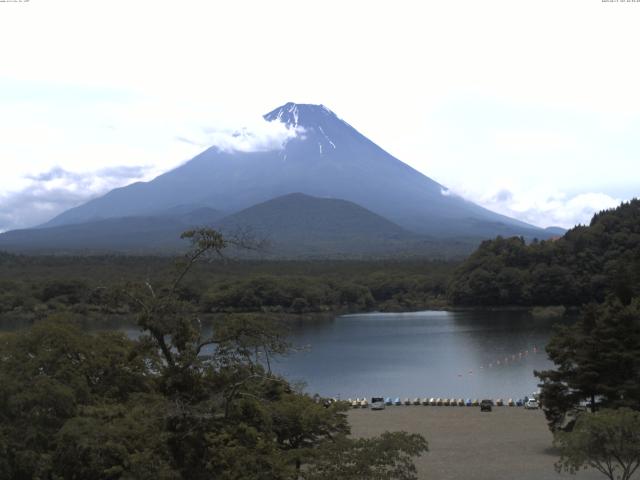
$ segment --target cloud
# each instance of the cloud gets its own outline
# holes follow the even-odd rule
[[[26,178],[36,181],[50,181],[59,178],[63,178],[70,173],[58,166],[57,166],[46,172],[34,175],[27,175]]]
[[[118,180],[123,179],[141,178],[145,176],[151,168],[147,166],[115,166],[103,168],[97,171],[96,175],[104,179]]]
[[[17,191],[0,194],[0,232],[14,229],[31,227],[43,223],[58,214],[70,208],[77,206],[114,188],[125,185],[142,178],[148,173],[150,167],[142,166],[122,166],[108,167],[89,172],[72,172],[57,166],[45,172],[24,177],[28,180],[27,186]]]
[[[503,187],[479,194],[467,191],[459,194],[491,210],[540,227],[557,226],[569,228],[579,224],[588,224],[595,213],[618,206],[622,200],[600,192],[593,192],[574,194],[573,195],[561,192],[550,192],[543,189],[529,190],[516,190]]]
[[[136,166],[124,166],[106,167],[89,173],[83,172],[73,172],[66,170],[59,166],[55,166],[48,171],[33,175],[26,175],[25,178],[38,182],[48,182],[61,179],[68,181],[72,181],[81,185],[86,186],[96,182],[97,179],[106,180],[112,180],[136,178],[140,178],[144,176],[150,167]]]
[[[226,127],[203,127],[199,134],[184,135],[176,136],[176,140],[185,143],[202,147],[214,147],[227,152],[248,152],[281,150],[289,140],[305,134],[302,127],[291,128],[279,121],[267,121],[262,118],[240,128]]]

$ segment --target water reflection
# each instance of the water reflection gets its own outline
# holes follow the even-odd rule
[[[551,334],[552,321],[535,319],[524,312],[432,312],[397,314],[373,314],[344,316],[330,322],[317,323],[311,328],[296,326],[292,332],[292,341],[297,345],[310,345],[312,349],[292,355],[277,362],[276,369],[292,380],[307,380],[307,391],[340,398],[377,395],[385,396],[482,397],[521,397],[537,389],[537,381],[532,372],[551,366],[543,350]]]

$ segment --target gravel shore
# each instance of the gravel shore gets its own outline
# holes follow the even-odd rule
[[[439,480],[471,479],[476,480],[554,480],[574,478],[578,480],[605,479],[600,472],[586,469],[575,476],[555,473],[554,464],[559,457],[552,447],[552,436],[547,427],[543,413],[539,410],[527,410],[516,407],[494,407],[493,412],[482,412],[476,407],[392,406],[380,411],[372,411],[368,409],[355,409],[350,411],[348,416],[354,437],[364,437],[377,435],[387,431],[401,430],[424,435],[429,444],[429,451],[416,461],[420,479]]]

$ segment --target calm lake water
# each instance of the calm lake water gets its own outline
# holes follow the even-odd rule
[[[519,398],[537,391],[537,380],[532,371],[550,367],[544,348],[551,335],[553,321],[536,319],[524,312],[456,312],[427,311],[411,313],[379,313],[343,316],[324,322],[294,325],[291,341],[303,350],[278,361],[274,368],[292,381],[304,380],[307,385],[306,392],[339,398],[381,396],[388,397],[460,397]]]

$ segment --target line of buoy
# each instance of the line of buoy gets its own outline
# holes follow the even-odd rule
[[[478,370],[483,370],[510,364],[521,360],[529,356],[530,350],[526,348],[526,350],[518,352],[517,354],[506,355],[504,358],[500,358],[490,362],[485,365],[479,365]],[[532,354],[537,354],[540,350],[534,345],[531,350]],[[470,369],[467,374],[470,376],[474,375],[474,370]],[[460,379],[465,375],[463,373],[459,373],[457,375]]]

